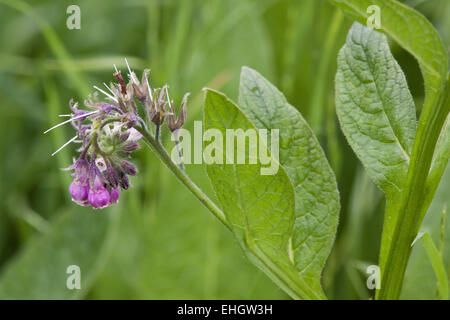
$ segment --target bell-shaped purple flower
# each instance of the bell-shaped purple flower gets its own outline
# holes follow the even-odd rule
[[[96,176],[93,183],[91,183],[91,187],[88,194],[88,201],[91,206],[95,209],[104,208],[111,204],[110,203],[111,198],[110,194],[106,188],[105,188],[102,180],[99,175],[96,175]]]
[[[89,185],[87,181],[83,182],[79,180],[75,179],[71,184],[69,188],[69,191],[73,201],[80,205],[84,206],[88,205],[88,201]]]
[[[65,170],[74,170],[74,173],[72,175],[74,179],[69,188],[69,192],[71,196],[73,201],[80,205],[84,206],[88,205],[88,194],[89,190],[88,173],[89,163],[83,158],[79,158],[68,168]]]

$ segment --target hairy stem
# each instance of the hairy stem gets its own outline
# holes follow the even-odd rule
[[[160,128],[161,130],[161,126],[160,124],[156,124],[155,127],[155,138],[158,143],[160,143],[161,139],[161,133]]]
[[[411,245],[419,230],[425,213],[428,207],[423,205],[424,201],[428,198],[426,184],[436,144],[449,110],[450,100],[450,91],[447,86],[443,86],[442,90],[437,103],[430,108],[424,110],[420,118],[408,172],[406,185],[399,200],[399,209],[391,244],[386,257],[386,262],[382,271],[381,287],[377,294],[377,299],[397,299],[400,297],[407,265],[412,250]],[[433,182],[438,184],[438,181]]]
[[[169,155],[164,148],[150,133],[140,126],[136,126],[135,129],[139,131],[143,135],[143,139],[156,154],[159,158],[168,168],[197,198],[204,206],[208,209],[229,229],[231,228],[224,214],[221,210],[181,169],[174,163]]]
[[[178,130],[176,130],[172,133],[173,137],[173,141],[174,140],[178,155],[179,159],[179,168],[183,171],[185,171],[183,156],[181,149],[181,147],[179,137]]]
[[[122,120],[122,118],[120,117],[111,117],[113,118],[108,118],[103,121],[102,122],[100,126],[100,130],[101,129],[108,124],[116,122],[121,122]]]

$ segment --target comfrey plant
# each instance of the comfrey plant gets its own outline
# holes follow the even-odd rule
[[[94,87],[106,95],[106,102],[99,101],[96,95],[84,102],[87,110],[82,110],[72,103],[70,119],[56,126],[71,122],[78,134],[68,142],[81,142],[79,158],[67,169],[74,170],[74,180],[69,188],[73,200],[81,205],[103,208],[117,202],[120,188],[129,188],[128,176],[138,173],[128,158],[144,141],[168,168],[233,234],[249,259],[294,299],[326,299],[321,283],[321,274],[333,245],[337,227],[340,204],[335,176],[316,137],[298,110],[289,103],[280,91],[256,71],[246,67],[242,68],[237,105],[222,93],[205,88],[203,108],[203,128],[210,133],[203,141],[226,136],[237,130],[243,134],[224,149],[222,143],[204,149],[211,157],[230,160],[218,162],[205,161],[206,171],[214,189],[218,204],[209,198],[187,175],[182,161],[184,150],[180,146],[180,130],[186,120],[187,94],[183,100],[177,115],[166,86],[152,90],[148,81],[148,71],[144,71],[141,81],[128,66],[128,84],[117,69],[114,75],[117,82],[105,87],[107,91]],[[371,5],[379,5],[382,15],[380,30],[389,35],[418,60],[424,77],[426,98],[420,117],[416,122],[416,109],[403,72],[390,52],[386,36],[382,33],[355,23],[339,53],[336,80],[336,109],[342,131],[370,176],[386,195],[386,208],[379,260],[381,279],[376,295],[377,299],[399,299],[412,246],[417,238],[421,224],[448,162],[450,153],[449,122],[450,91],[447,52],[437,32],[421,14],[393,0],[332,0],[358,22],[365,22],[368,17],[365,9]],[[423,236],[435,270],[440,298],[448,298],[448,279],[441,256],[429,236]],[[178,162],[172,159],[161,142],[160,135],[164,123],[168,128],[178,149]],[[256,159],[248,140],[260,146],[259,152],[272,158],[269,162]],[[276,162],[276,170],[267,175],[261,173],[263,163]],[[251,133],[259,130],[268,136],[250,138]],[[240,162],[232,160],[236,154],[242,158]],[[274,158],[273,145],[278,149]]]
[[[114,73],[117,82],[105,86],[107,91],[94,87],[106,96],[105,101],[100,101],[96,95],[85,101],[86,110],[79,109],[77,104],[71,103],[72,113],[67,120],[46,131],[47,132],[66,123],[71,123],[78,133],[65,146],[72,142],[81,143],[80,155],[68,169],[73,171],[74,180],[69,188],[73,200],[80,205],[89,205],[96,209],[106,207],[117,202],[120,188],[127,189],[129,185],[128,175],[136,175],[137,171],[129,160],[131,153],[138,148],[140,140],[145,142],[187,188],[229,229],[233,232],[247,256],[274,281],[294,298],[325,299],[320,283],[320,274],[331,248],[336,230],[339,208],[339,200],[335,177],[314,134],[298,111],[288,103],[282,93],[255,71],[249,68],[242,68],[239,106],[217,91],[205,88],[203,129],[205,140],[213,140],[200,155],[205,157],[207,171],[220,205],[211,200],[186,174],[182,161],[184,149],[179,148],[179,159],[172,159],[160,140],[161,130],[166,123],[176,147],[180,146],[179,133],[186,120],[187,94],[183,99],[177,115],[166,86],[156,89],[151,88],[148,81],[148,72],[144,71],[142,79],[138,80],[134,72],[128,67],[128,84],[123,78],[119,70]],[[276,169],[266,173],[264,167],[269,163],[276,163]],[[225,147],[221,137],[227,137],[227,142]],[[209,161],[226,157],[226,161]],[[265,101],[274,101],[268,106]]]
[[[349,33],[345,44],[339,52],[336,79],[336,109],[342,130],[352,148],[361,161],[369,175],[387,197],[379,260],[381,279],[376,295],[377,299],[398,299],[401,293],[406,270],[413,246],[422,233],[418,233],[449,160],[450,152],[450,127],[449,123],[450,97],[450,77],[448,69],[448,52],[438,33],[429,21],[417,11],[394,0],[331,0],[346,13],[359,22],[354,24]],[[416,122],[417,111],[402,70],[390,52],[387,39],[386,34],[417,59],[424,81],[425,99]],[[442,255],[427,235],[424,239],[427,252],[432,262],[438,285],[439,296],[443,299],[448,299],[448,277]],[[381,14],[380,32],[365,27],[358,23],[366,23],[369,15],[366,9],[377,5]]]

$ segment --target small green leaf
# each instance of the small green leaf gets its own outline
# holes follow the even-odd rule
[[[289,104],[283,94],[267,80],[254,70],[244,67],[241,73],[239,103],[243,111],[257,128],[270,130],[278,128],[280,137],[280,163],[286,171],[295,189],[295,221],[292,240],[292,250],[296,268],[312,287],[320,288],[320,276],[334,241],[340,208],[338,192],[335,177],[317,140],[309,126],[299,112]]]
[[[425,232],[418,235],[415,242],[420,239],[423,240],[423,243],[434,271],[435,275],[437,279],[439,292],[442,300],[448,300],[448,279],[445,267],[443,263],[442,257],[435,245],[429,234]]]
[[[114,233],[118,212],[111,212],[100,214],[91,210],[80,210],[76,208],[58,217],[46,234],[31,240],[21,252],[7,264],[0,276],[0,299],[72,299],[81,298],[88,290],[104,261]],[[70,290],[67,286],[67,280],[72,273],[67,273],[68,267],[74,264],[80,268],[81,289],[74,289]]]
[[[390,36],[402,47],[414,56],[418,61],[424,75],[425,82],[428,99],[424,104],[432,104],[440,90],[442,81],[446,79],[448,67],[448,53],[438,33],[431,23],[419,12],[395,0],[329,0],[342,9],[347,14],[362,24],[366,24],[367,20],[373,13],[367,10],[372,5],[378,6],[380,10],[381,30]]]
[[[258,160],[256,164],[249,164],[250,160],[249,149],[253,143],[245,142],[245,164],[226,163],[224,154],[223,164],[213,163],[207,165],[207,172],[219,201],[235,236],[249,258],[288,293],[294,298],[311,299],[324,298],[323,292],[311,287],[297,274],[289,255],[290,239],[294,222],[294,190],[284,169],[280,166],[277,172],[271,175],[261,175],[262,164]],[[222,94],[208,89],[205,94],[204,111],[204,130],[216,129],[222,135],[216,139],[224,139],[231,130],[255,130],[255,128],[235,104],[228,99]],[[244,151],[240,148],[235,142],[230,151],[237,155]],[[267,151],[263,145],[263,152]],[[258,151],[261,152],[261,144]]]

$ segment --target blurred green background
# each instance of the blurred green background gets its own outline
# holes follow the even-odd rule
[[[151,68],[150,80],[153,86],[170,85],[172,95],[177,104],[185,92],[191,92],[187,127],[192,128],[193,120],[201,120],[202,86],[217,88],[236,101],[240,67],[246,65],[258,70],[285,93],[289,100],[307,119],[318,136],[338,179],[342,208],[336,242],[323,275],[324,289],[330,299],[368,299],[374,294],[366,288],[366,266],[376,264],[385,199],[369,179],[339,131],[334,110],[334,78],[337,54],[352,23],[325,0],[218,0],[44,1],[0,0],[0,298],[177,299],[285,299],[289,298],[245,258],[233,237],[171,174],[145,146],[136,153],[134,160],[141,173],[132,180],[133,188],[121,194],[119,205],[100,211],[83,208],[71,203],[68,191],[70,174],[59,170],[69,165],[76,153],[73,145],[51,158],[51,153],[74,135],[69,125],[44,136],[43,131],[61,120],[57,115],[67,113],[70,98],[82,102],[93,87],[112,80],[113,63],[124,70],[124,56],[139,74],[145,68]],[[420,242],[414,249],[403,294],[403,298],[434,298],[436,294],[436,279]],[[442,227],[448,231],[441,241],[441,211],[450,198],[450,173],[448,169],[424,224],[438,246],[444,244],[446,269],[450,267],[450,218]],[[410,0],[405,2],[425,14],[438,29],[448,47],[450,41],[450,0]],[[393,42],[392,50],[406,74],[419,111],[423,98],[423,83],[416,61]],[[74,264],[81,267],[82,290],[68,290],[66,267]],[[66,8],[75,3],[81,8],[81,30],[68,30]],[[191,165],[186,169],[195,182],[212,193],[203,167]]]

